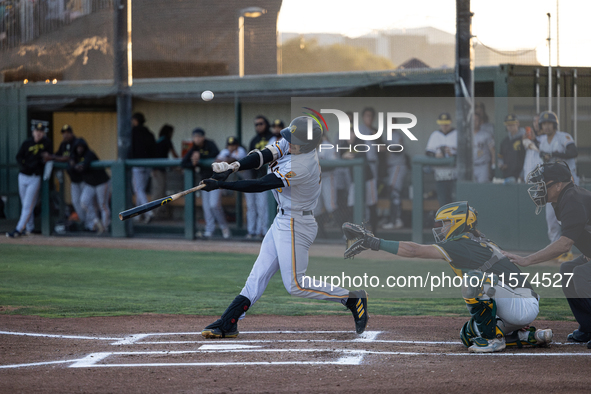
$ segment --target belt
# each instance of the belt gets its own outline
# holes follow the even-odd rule
[[[281,213],[282,215],[289,214],[293,214],[300,215],[304,216],[313,215],[313,211],[297,211],[287,210],[283,208],[278,207],[277,209],[277,213]]]

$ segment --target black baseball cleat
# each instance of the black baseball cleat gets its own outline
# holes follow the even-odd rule
[[[250,300],[244,296],[240,295],[235,298],[222,315],[220,319],[217,320],[203,329],[201,333],[204,338],[234,338],[238,336],[239,332],[237,328],[237,324],[239,319],[249,308],[251,304]]]
[[[351,292],[348,299],[346,303],[346,307],[352,312],[355,322],[355,328],[357,334],[362,334],[365,330],[369,319],[369,315],[367,311],[367,300],[368,296],[366,290],[360,290]]]
[[[11,238],[17,238],[23,235],[24,234],[15,229],[11,232],[7,232],[6,235],[6,237]]]
[[[222,330],[223,323],[222,319],[218,319],[218,320],[204,328],[201,333],[203,337],[208,338],[234,338],[238,336],[239,332],[237,328],[237,324],[231,324],[229,330]]]
[[[577,329],[572,332],[574,333],[569,334],[567,338],[568,341],[577,342],[587,342],[591,341],[591,333],[581,331]]]

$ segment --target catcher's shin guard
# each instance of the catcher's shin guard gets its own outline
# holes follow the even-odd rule
[[[362,334],[365,330],[369,319],[369,315],[367,311],[367,300],[368,296],[366,291],[362,290],[350,292],[349,297],[346,303],[346,307],[351,310],[355,321],[355,326],[357,334]]]
[[[496,308],[496,303],[493,299],[481,301],[476,298],[465,299],[468,309],[474,321],[477,331],[478,329],[479,336],[486,339],[492,339],[501,337],[504,335],[501,329],[497,327]]]
[[[545,347],[549,346],[553,338],[553,333],[551,329],[537,329],[531,325],[525,331],[519,330],[515,331],[509,335],[506,336],[506,345],[509,347],[513,347],[522,348],[523,346],[540,347]]]
[[[474,339],[478,337],[479,335],[474,328],[474,319],[472,318],[465,323],[460,331],[460,337],[464,346],[469,347],[474,344],[473,343]]]
[[[240,295],[235,298],[222,315],[220,319],[209,325],[202,330],[202,336],[206,338],[234,338],[238,336],[239,332],[237,328],[237,322],[241,315],[248,310],[251,304],[250,300],[246,297]]]

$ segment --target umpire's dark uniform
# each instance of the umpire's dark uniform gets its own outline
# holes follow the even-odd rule
[[[591,192],[570,182],[560,193],[556,203],[552,203],[558,220],[562,222],[562,235],[574,241],[574,245],[581,251],[582,255],[574,260],[563,263],[560,268],[563,291],[567,298],[571,309],[579,325],[579,331],[591,334],[591,210]],[[568,287],[567,285],[570,275],[564,276],[569,273],[574,273]]]

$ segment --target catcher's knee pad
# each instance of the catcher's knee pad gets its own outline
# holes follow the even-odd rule
[[[474,298],[465,300],[479,335],[484,338],[491,339],[504,336],[502,330],[497,327],[496,306],[494,299],[483,301]]]
[[[495,290],[493,287],[498,283],[498,276],[495,274],[491,274],[477,270],[473,270],[466,273],[461,288],[463,298],[468,299],[481,297],[485,295],[493,298]]]

